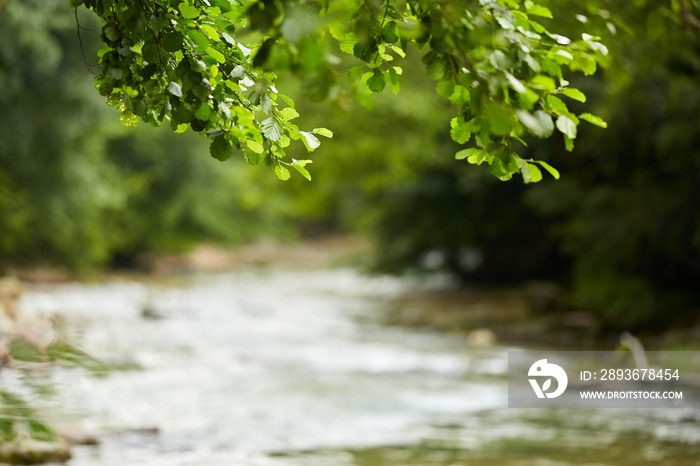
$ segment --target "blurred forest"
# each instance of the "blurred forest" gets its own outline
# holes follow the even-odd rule
[[[96,91],[89,68],[99,48],[99,25],[91,13],[79,9],[81,46],[74,13],[64,0],[9,1],[0,12],[0,273],[17,267],[58,266],[82,273],[108,266],[133,265],[140,255],[185,251],[202,241],[233,245],[271,236],[285,239],[344,232],[368,234],[376,243],[372,269],[387,272],[446,270],[468,283],[511,284],[535,279],[557,281],[571,290],[571,305],[594,312],[610,329],[645,329],[687,324],[696,319],[700,298],[696,285],[700,277],[700,209],[695,192],[700,174],[700,34],[683,28],[676,2],[654,0],[577,2],[554,0],[546,2],[556,17],[547,27],[566,36],[579,35],[584,22],[611,50],[611,64],[591,78],[566,77],[589,96],[587,104],[570,103],[575,111],[592,111],[608,121],[608,130],[582,125],[573,153],[565,152],[563,138],[529,141],[524,156],[548,161],[562,172],[561,180],[546,179],[536,185],[497,181],[486,168],[452,160],[458,147],[449,137],[450,102],[436,94],[434,81],[423,75],[420,51],[412,50],[403,69],[422,70],[402,76],[401,93],[351,98],[350,88],[340,81],[326,103],[298,100],[306,126],[326,126],[336,133],[314,156],[312,183],[298,176],[281,183],[270,171],[250,167],[241,159],[220,162],[209,157],[207,141],[190,133],[178,134],[149,127],[125,128]],[[302,95],[305,88],[290,77],[283,77],[288,93]]]

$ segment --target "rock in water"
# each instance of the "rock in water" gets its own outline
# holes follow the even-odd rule
[[[0,277],[0,316],[5,316],[13,319],[16,315],[16,303],[23,290],[22,284],[16,277]]]
[[[71,458],[69,446],[67,442],[60,438],[54,441],[43,441],[32,438],[28,433],[20,430],[12,440],[0,444],[0,463],[23,465],[38,464],[52,462],[65,462]]]
[[[493,346],[496,342],[496,337],[495,333],[491,330],[486,328],[480,328],[474,330],[470,332],[467,336],[469,344],[473,346]]]

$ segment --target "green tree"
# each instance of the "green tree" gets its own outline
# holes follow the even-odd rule
[[[62,0],[10,1],[0,15],[0,206],[0,274],[14,267],[39,266],[63,266],[74,271],[87,271],[108,263],[129,264],[138,254],[180,251],[202,241],[237,243],[269,231],[290,234],[279,225],[285,216],[285,197],[264,200],[264,194],[247,189],[252,170],[240,170],[241,159],[222,164],[206,156],[207,142],[192,134],[182,135],[144,125],[128,129],[110,117],[111,111],[94,89],[91,74],[86,71],[86,60],[91,61],[100,47],[100,25],[92,13],[78,10],[84,58],[76,32],[76,17]]]
[[[700,298],[695,285],[700,278],[700,211],[693,191],[698,184],[700,92],[700,35],[684,24],[678,2],[653,1],[622,5],[615,1],[580,2],[577,16],[559,25],[570,31],[595,31],[609,47],[613,60],[609,68],[582,83],[576,76],[567,77],[587,93],[589,106],[611,123],[608,132],[581,128],[573,155],[564,158],[560,139],[530,140],[523,156],[559,162],[563,179],[534,186],[492,186],[483,170],[463,170],[458,165],[447,167],[436,164],[423,169],[415,184],[389,192],[377,226],[380,267],[393,271],[416,267],[431,249],[444,254],[445,267],[472,281],[482,279],[545,278],[558,280],[572,291],[572,304],[595,314],[607,328],[652,331],[693,323]],[[547,2],[554,13],[571,7],[571,2]],[[463,259],[476,249],[481,263]]]
[[[563,232],[563,248],[574,259],[573,286],[576,304],[593,310],[612,328],[659,328],[692,323],[700,298],[696,284],[700,278],[700,208],[695,201],[695,188],[700,182],[698,161],[700,156],[700,35],[692,25],[691,11],[682,9],[683,2],[649,1],[620,6],[613,2],[603,2],[597,7],[607,7],[616,28],[603,24],[599,15],[589,15],[587,26],[600,28],[601,34],[608,34],[614,63],[601,77],[597,110],[608,119],[613,130],[584,134],[575,157],[586,163],[569,162],[566,170],[571,173],[562,189],[570,192],[569,201],[558,206],[559,214],[569,210]],[[539,201],[548,195],[540,192]]]
[[[36,263],[48,260],[65,264],[77,270],[105,260],[109,257],[109,234],[101,228],[107,216],[125,203],[125,194],[114,166],[106,161],[102,147],[107,113],[99,97],[90,92],[91,80],[75,40],[75,17],[62,3],[37,0],[10,2],[0,16],[0,137],[0,270],[14,263]],[[93,18],[82,18],[93,29],[100,27]],[[98,47],[86,47],[85,54],[96,53]]]
[[[192,134],[174,134],[166,129],[142,126],[111,137],[105,141],[108,162],[118,168],[123,183],[122,190],[129,192],[127,202],[105,227],[117,232],[109,250],[116,265],[133,265],[138,256],[145,253],[160,254],[185,252],[200,243],[209,241],[230,246],[253,240],[266,234],[284,238],[294,235],[287,218],[286,196],[282,192],[275,199],[255,188],[251,178],[253,170],[242,170],[244,162],[240,160],[230,160],[223,164],[207,156],[207,146],[204,141]]]
[[[96,12],[102,22],[102,38],[108,46],[100,52],[101,71],[96,82],[99,92],[121,111],[123,123],[134,126],[140,119],[156,126],[168,122],[177,133],[189,128],[211,138],[210,154],[223,161],[239,150],[253,166],[261,161],[286,180],[291,166],[308,179],[308,160],[284,159],[291,140],[300,140],[310,152],[320,145],[318,136],[331,137],[333,132],[323,127],[304,132],[291,121],[298,116],[292,100],[276,88],[277,73],[288,69],[299,77],[306,95],[317,100],[325,98],[335,87],[339,51],[354,56],[357,64],[345,72],[359,99],[388,88],[398,93],[403,67],[399,65],[412,43],[420,50],[427,74],[437,82],[437,92],[454,104],[456,116],[451,120],[451,137],[460,144],[472,143],[458,152],[455,157],[479,164],[487,162],[495,176],[505,181],[520,172],[527,183],[542,179],[541,166],[557,178],[559,173],[545,162],[520,158],[525,134],[548,138],[557,130],[564,135],[567,149],[572,149],[580,118],[603,127],[604,121],[586,112],[576,115],[569,110],[565,99],[585,100],[585,96],[564,79],[564,70],[581,71],[589,76],[606,60],[607,48],[588,33],[575,40],[549,31],[539,20],[552,17],[550,9],[531,1],[500,0],[482,1],[471,0],[299,1],[260,0],[247,2],[176,0],[139,1],[115,0],[71,0],[71,6],[83,5]]]

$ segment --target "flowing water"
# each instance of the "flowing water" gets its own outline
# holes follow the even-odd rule
[[[472,347],[464,335],[381,325],[381,316],[392,304],[392,298],[421,284],[386,278],[368,278],[348,269],[309,271],[248,269],[225,274],[193,276],[178,283],[117,282],[102,284],[69,284],[31,289],[22,299],[23,313],[65,316],[66,331],[84,350],[115,367],[106,378],[95,378],[78,369],[60,369],[51,373],[57,395],[39,402],[52,421],[98,436],[99,446],[75,446],[69,466],[146,465],[339,465],[636,465],[645,464],[700,465],[700,412],[689,410],[540,410],[507,408],[507,347]]]

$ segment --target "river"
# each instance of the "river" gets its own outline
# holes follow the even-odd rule
[[[360,466],[401,465],[696,465],[700,464],[700,413],[696,410],[639,410],[507,409],[507,346],[473,346],[464,334],[383,325],[381,317],[402,293],[426,284],[384,277],[366,277],[351,269],[300,271],[269,268],[249,268],[223,274],[196,275],[168,282],[125,280],[91,284],[64,284],[31,288],[22,298],[21,307],[26,314],[63,315],[67,335],[89,353],[114,367],[107,377],[96,378],[78,369],[58,369],[51,373],[56,395],[36,401],[54,424],[98,436],[98,446],[75,446],[69,466],[299,465]]]

